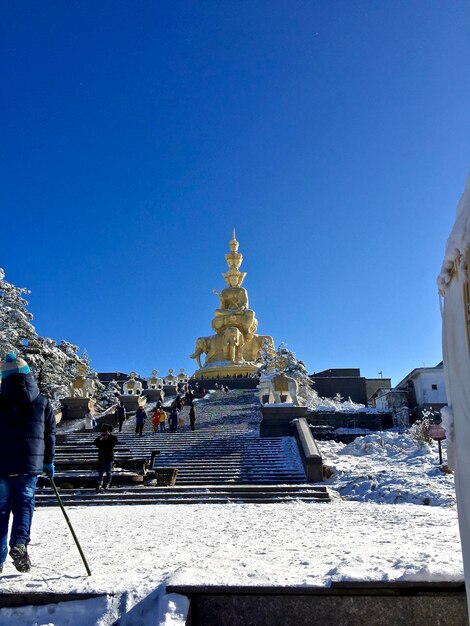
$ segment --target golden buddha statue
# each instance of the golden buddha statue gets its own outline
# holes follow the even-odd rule
[[[248,308],[248,295],[246,289],[241,286],[246,274],[239,271],[240,266],[243,260],[243,255],[238,252],[239,243],[236,239],[235,228],[230,243],[230,253],[225,255],[225,258],[229,268],[228,272],[222,275],[228,287],[219,294],[220,306],[215,312],[215,317],[211,324],[216,333],[221,333],[227,328],[235,326],[245,335],[256,331],[258,324],[254,312]]]
[[[259,357],[259,353],[265,340],[273,347],[272,337],[255,335],[258,324],[253,310],[249,309],[248,296],[246,289],[241,286],[247,273],[239,271],[244,256],[238,251],[239,245],[234,228],[232,238],[229,244],[230,252],[225,257],[228,267],[228,271],[222,275],[227,285],[220,293],[214,290],[220,301],[219,308],[215,310],[215,316],[212,322],[212,327],[216,334],[208,337],[201,337],[197,339],[195,352],[190,357],[196,359],[200,369],[195,374],[213,378],[219,376],[246,374],[256,371],[259,367],[255,363]],[[206,354],[204,366],[201,365],[200,356]]]

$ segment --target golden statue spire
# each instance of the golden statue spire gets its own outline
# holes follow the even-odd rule
[[[243,255],[238,252],[239,244],[236,238],[235,228],[233,228],[233,235],[231,240],[229,243],[230,249],[230,253],[225,255],[225,258],[229,269],[226,273],[222,275],[226,283],[230,287],[241,287],[246,274],[239,271],[239,269],[243,260]]]

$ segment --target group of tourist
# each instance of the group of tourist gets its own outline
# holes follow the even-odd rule
[[[195,429],[195,419],[196,419],[194,403],[194,393],[189,387],[184,397],[180,394],[177,394],[176,398],[171,407],[169,418],[169,428],[170,432],[177,432],[178,430],[184,430],[185,426],[185,421],[182,412],[185,402],[189,407],[189,413],[190,427],[193,432]]]
[[[194,387],[194,391],[198,393],[202,396],[203,396],[207,393],[207,389],[203,387],[197,382],[196,382]],[[193,393],[190,387],[188,387],[188,392],[189,390],[192,394]]]
[[[193,432],[195,429],[195,419],[194,394],[193,389],[189,388],[184,396],[179,392],[171,406],[168,418],[163,406],[162,401],[158,400],[152,415],[151,420],[154,433],[167,431],[167,420],[169,432],[176,432],[184,429],[185,422],[182,410],[186,403],[190,407],[189,416],[190,427]],[[142,436],[148,416],[144,407],[138,407],[135,416],[135,435]],[[127,412],[123,401],[120,401],[115,410],[114,414],[115,426],[118,427],[118,431],[122,432],[123,425],[127,418]],[[95,430],[98,424],[90,409],[88,409],[85,418],[85,430],[90,431]]]
[[[185,395],[178,393],[173,403],[172,403],[168,417],[161,400],[157,401],[156,405],[151,418],[153,432],[167,432],[167,420],[168,422],[168,432],[174,432],[185,429],[185,420],[182,411],[186,403],[189,407],[189,419],[191,431],[195,430],[196,413],[194,403],[194,392],[189,387]],[[142,436],[148,416],[145,408],[139,407],[136,412],[135,419],[135,435]],[[126,419],[126,410],[122,401],[116,410],[116,422],[119,427],[119,432],[121,432],[123,423]]]
[[[153,433],[158,431],[163,432],[167,431],[166,430],[166,413],[163,409],[161,402],[159,401],[156,406],[155,410],[152,416]]]

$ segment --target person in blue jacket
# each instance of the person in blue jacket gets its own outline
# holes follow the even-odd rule
[[[7,558],[8,548],[8,530],[10,514],[13,516],[9,543],[10,555],[17,570],[21,572],[29,572],[31,565],[27,547],[30,542],[30,533],[34,507],[34,498],[38,476],[44,472],[53,477],[56,423],[54,414],[49,400],[41,394],[26,362],[11,352],[6,354],[0,365],[1,384],[0,389],[0,573]]]
[[[141,437],[143,434],[143,430],[147,416],[146,412],[143,407],[139,407],[136,412],[136,424],[135,433],[140,435]]]

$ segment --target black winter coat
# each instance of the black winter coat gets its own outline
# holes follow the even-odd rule
[[[114,457],[114,447],[117,445],[118,441],[117,437],[111,434],[107,435],[102,434],[94,440],[94,444],[98,449],[98,462],[108,462],[113,461]]]
[[[54,458],[56,425],[55,417],[49,400],[40,394],[32,374],[12,374],[2,381],[0,388],[0,477],[19,474],[41,474],[43,470],[43,463],[51,464]]]
[[[116,409],[116,413],[118,421],[125,421],[126,417],[126,411],[125,407],[121,406],[118,406]]]

